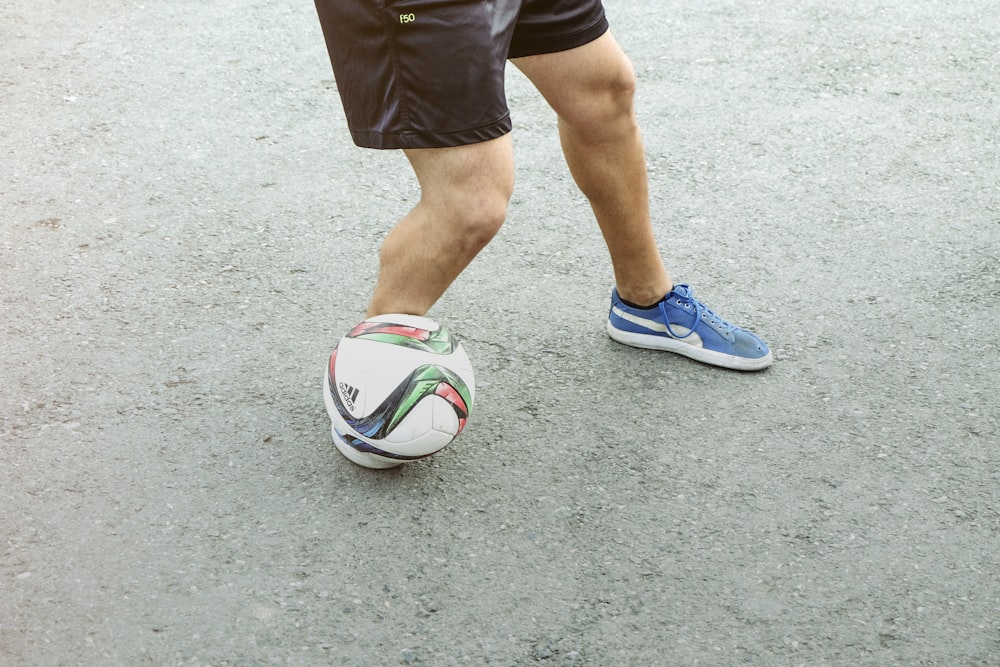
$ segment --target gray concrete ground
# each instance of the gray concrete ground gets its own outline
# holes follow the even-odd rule
[[[673,272],[715,309],[764,333],[778,353],[776,365],[760,375],[740,375],[614,344],[602,332],[611,275],[600,237],[560,158],[551,113],[518,74],[509,75],[519,176],[508,225],[431,314],[460,334],[476,365],[480,391],[468,431],[441,455],[383,474],[352,467],[332,449],[320,391],[320,376],[331,347],[361,316],[375,274],[378,239],[418,195],[400,154],[365,152],[350,145],[313,8],[309,2],[0,0],[0,663],[7,665],[263,664],[344,665],[1000,665],[1000,483],[997,422],[1000,222],[1000,5],[991,0],[732,1],[609,0],[614,30],[636,64],[658,235]]]

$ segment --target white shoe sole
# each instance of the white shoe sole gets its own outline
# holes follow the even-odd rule
[[[769,350],[766,356],[753,359],[736,356],[702,348],[670,337],[622,331],[614,327],[610,320],[607,320],[607,334],[615,341],[633,347],[672,352],[700,362],[733,370],[746,371],[754,371],[761,370],[771,365],[773,361],[773,353]]]

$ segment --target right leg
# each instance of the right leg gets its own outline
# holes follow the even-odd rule
[[[405,3],[380,0],[315,0],[352,138],[360,146],[384,149],[404,149],[421,187],[421,200],[387,236],[381,249],[379,278],[367,311],[369,316],[390,313],[423,315],[502,225],[513,186],[513,159],[510,137],[511,124],[504,91],[504,74],[509,43],[520,8],[520,0],[492,3],[409,0]]]
[[[367,312],[368,317],[389,313],[424,315],[475,256],[495,235],[505,219],[507,205],[513,190],[513,154],[510,134],[484,142],[446,148],[409,149],[405,151],[420,184],[421,194],[419,202],[386,237],[381,248],[379,277]]]

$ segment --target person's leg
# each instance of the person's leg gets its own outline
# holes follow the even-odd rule
[[[512,188],[511,124],[504,88],[504,76],[510,44],[520,10],[520,1],[487,3],[410,0],[404,3],[369,0],[319,0],[315,2],[348,125],[355,144],[373,149],[404,149],[421,185],[421,201],[387,236],[382,247],[380,276],[368,308],[369,317],[390,312],[423,315],[502,224]]]
[[[623,298],[637,304],[654,304],[672,288],[671,278],[664,266],[653,235],[649,214],[646,163],[642,140],[633,106],[635,80],[632,65],[610,33],[606,32],[592,43],[567,51],[514,59],[513,63],[529,78],[557,113],[560,136],[567,163],[576,182],[590,202],[610,252],[618,290]]]
[[[475,256],[494,236],[504,221],[507,205],[513,189],[513,158],[510,134],[489,141],[457,147],[405,150],[420,184],[421,197],[417,205],[386,237],[381,248],[379,277],[368,310],[368,317],[389,313],[424,315]]]
[[[671,351],[709,364],[740,370],[759,370],[770,365],[773,357],[767,345],[756,334],[731,324],[699,301],[687,285],[675,285],[664,266],[654,238],[649,211],[645,155],[633,105],[635,79],[631,64],[608,31],[600,37],[574,49],[515,59],[513,63],[527,75],[557,113],[563,150],[573,177],[590,202],[610,252],[616,281],[606,330],[613,339],[632,346]]]

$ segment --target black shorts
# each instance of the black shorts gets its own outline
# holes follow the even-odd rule
[[[374,148],[425,148],[464,145],[496,138],[512,130],[503,83],[506,59],[569,50],[599,38],[609,28],[601,0],[315,0],[337,83],[353,139],[360,146]]]

